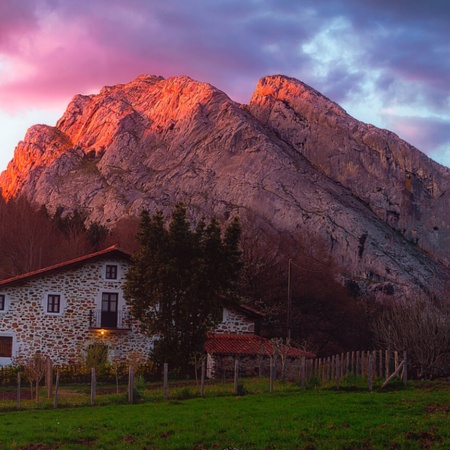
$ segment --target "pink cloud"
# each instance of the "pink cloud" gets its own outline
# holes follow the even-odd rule
[[[367,94],[362,90],[371,74],[378,74],[372,90],[382,99],[384,108],[392,104],[409,104],[438,112],[448,107],[449,77],[448,28],[450,12],[446,2],[438,0],[403,2],[384,0],[362,2],[357,0],[305,0],[299,3],[288,0],[260,0],[256,2],[229,0],[218,2],[207,0],[167,0],[151,2],[147,0],[16,0],[0,2],[0,109],[11,112],[34,108],[45,108],[68,103],[75,94],[96,92],[104,85],[126,82],[143,73],[165,76],[188,75],[195,79],[211,83],[238,101],[247,102],[260,76],[281,73],[301,79],[336,101],[352,100]],[[322,78],[315,75],[321,63],[302,51],[302,45],[310,41],[336,17],[346,17],[355,37],[344,45],[364,48],[363,56],[349,69],[345,64],[336,64]],[[399,123],[391,123],[403,138],[423,139]],[[439,126],[438,132],[429,134],[428,149],[438,134],[445,140],[445,131]]]
[[[388,120],[388,128],[396,132],[403,139],[415,146],[420,150],[433,157],[436,157],[436,152],[446,146],[448,148],[450,145],[450,125],[449,121],[441,118],[425,117],[414,117],[389,115],[384,117]]]

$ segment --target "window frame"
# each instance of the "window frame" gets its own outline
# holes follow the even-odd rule
[[[43,307],[45,315],[54,316],[62,316],[66,305],[64,294],[61,292],[56,292],[52,291],[50,292],[46,292],[44,295],[43,303]],[[51,311],[49,308],[50,304],[49,302],[51,297],[56,297],[58,296],[59,298],[59,311],[57,312]]]
[[[119,265],[117,264],[112,263],[108,263],[106,264],[105,265],[104,272],[104,276],[105,280],[112,281],[117,281],[119,278]],[[110,270],[112,270],[115,277],[111,277],[110,274],[111,276]]]
[[[15,334],[12,332],[0,332],[0,337],[7,338],[11,338],[11,356],[6,356],[4,357],[0,356],[0,365],[3,366],[7,366],[12,364],[13,360],[13,359],[17,354],[17,344]]]
[[[0,314],[5,313],[8,311],[9,307],[9,295],[4,292],[0,292]]]
[[[61,306],[61,295],[59,294],[48,294],[47,297],[47,313],[52,314],[60,314]]]
[[[5,358],[9,358],[9,359],[13,357],[14,343],[14,337],[11,335],[0,335],[0,341],[3,339],[5,339],[9,340],[9,345],[8,345],[10,350],[9,355],[2,355],[0,352],[0,359]],[[0,348],[1,350],[1,346],[0,344]]]

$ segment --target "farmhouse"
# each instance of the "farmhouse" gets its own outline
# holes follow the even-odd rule
[[[125,274],[131,261],[131,255],[117,247],[111,247],[101,251],[36,271],[0,281],[0,365],[12,364],[14,358],[29,358],[38,351],[51,358],[56,364],[73,364],[80,358],[82,350],[93,343],[107,345],[114,358],[122,359],[131,349],[148,353],[152,342],[141,334],[137,323],[131,320],[123,295],[122,286],[125,280]]]
[[[154,341],[141,333],[137,321],[132,319],[123,294],[123,286],[126,272],[131,262],[131,255],[117,246],[113,246],[98,252],[6,280],[0,281],[0,365],[11,365],[15,360],[28,359],[38,351],[52,359],[55,364],[74,364],[79,360],[84,349],[91,345],[104,345],[108,352],[108,358],[124,362],[132,350],[148,356]],[[218,325],[214,333],[218,336],[253,334],[258,332],[258,324],[262,314],[246,306],[224,310],[222,323]]]

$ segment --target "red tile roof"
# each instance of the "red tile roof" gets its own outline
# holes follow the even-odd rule
[[[242,312],[247,315],[254,318],[259,318],[267,316],[263,313],[247,305],[241,304],[237,307]]]
[[[67,261],[31,272],[23,274],[7,279],[0,281],[0,287],[4,287],[9,285],[18,283],[38,276],[72,268],[72,267],[91,261],[99,259],[105,256],[118,256],[127,260],[131,259],[131,254],[115,245],[94,253],[86,255]]]
[[[269,356],[274,354],[274,346],[269,340],[253,334],[209,334],[204,347],[206,352],[211,354],[234,355],[243,356],[264,355]],[[315,355],[293,347],[289,348],[282,344],[282,349],[288,351],[287,356],[294,358],[300,358],[304,356],[308,358],[313,358]]]

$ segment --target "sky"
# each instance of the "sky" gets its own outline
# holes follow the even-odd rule
[[[450,167],[450,0],[75,0],[0,0],[0,172],[13,157],[14,148],[32,125],[42,123],[54,126],[75,94],[96,94],[103,86],[129,82],[142,73],[167,77],[183,75],[212,84],[240,103],[248,103],[260,77],[281,74],[301,80],[339,104],[354,118],[392,131],[440,163]]]

